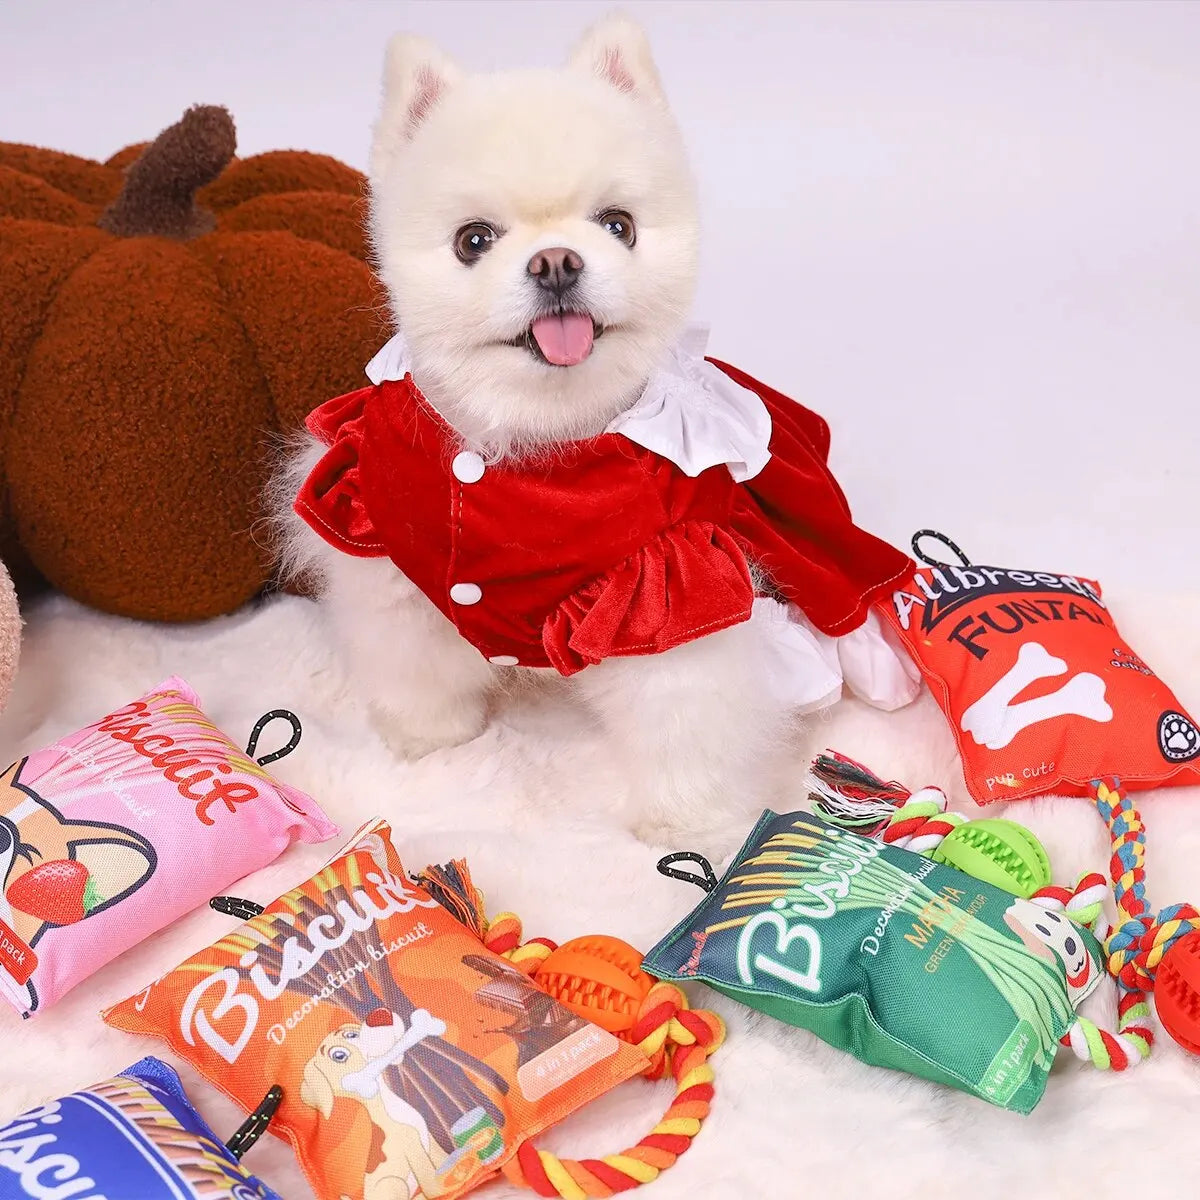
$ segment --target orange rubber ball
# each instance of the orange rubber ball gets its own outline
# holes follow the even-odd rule
[[[655,981],[641,969],[643,957],[637,950],[622,940],[607,935],[591,935],[569,940],[549,955],[538,967],[533,976],[538,985],[571,1011],[619,1037],[628,1040],[643,1001]]]

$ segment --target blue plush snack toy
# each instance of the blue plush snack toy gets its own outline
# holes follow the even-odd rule
[[[280,1200],[278,1195],[240,1166],[239,1157],[260,1136],[280,1098],[276,1088],[227,1145],[223,1145],[192,1105],[176,1072],[162,1061],[149,1056],[113,1078],[23,1113],[0,1128],[0,1200]]]

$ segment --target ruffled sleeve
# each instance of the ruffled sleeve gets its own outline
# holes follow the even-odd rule
[[[739,487],[731,519],[733,534],[749,559],[762,567],[785,598],[797,606],[819,631],[832,636],[845,635],[863,624],[872,605],[886,597],[913,568],[908,556],[854,524],[846,498],[826,463],[830,445],[828,425],[816,414],[732,367],[713,360],[717,367],[761,396],[772,418],[771,459],[762,471]]]
[[[361,455],[366,422],[366,408],[375,388],[364,388],[327,402],[312,412],[305,422],[309,432],[329,447],[309,473],[297,495],[295,511],[326,542],[345,553],[359,557],[378,557],[386,554],[379,535],[370,517],[363,497]]]
[[[858,699],[888,712],[903,707],[915,699],[922,685],[920,672],[908,654],[898,645],[873,610],[863,624],[851,633],[835,639],[817,630],[795,606],[764,597],[756,598],[751,620],[758,622],[763,631],[767,653],[764,660],[766,684],[784,707],[803,714],[825,708],[839,699],[846,685]]]
[[[543,646],[552,665],[564,676],[607,658],[657,653],[749,619],[755,594],[745,557],[730,534],[709,522],[695,520],[674,524],[615,568],[593,580],[560,603],[543,624]]]

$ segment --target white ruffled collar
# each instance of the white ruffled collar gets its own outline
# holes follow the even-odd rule
[[[737,483],[756,477],[770,460],[771,416],[759,395],[743,387],[704,359],[708,327],[689,328],[650,380],[640,399],[608,425],[607,432],[618,434],[674,463],[684,474],[694,477],[714,465],[725,465]],[[369,362],[365,372],[373,384],[402,379],[411,371],[411,357],[404,336],[398,333]]]
[[[373,385],[377,386],[388,380],[402,381],[411,370],[411,356],[407,342],[403,334],[398,331],[373,357],[365,367],[365,373]]]

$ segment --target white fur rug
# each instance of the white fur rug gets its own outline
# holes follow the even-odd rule
[[[523,914],[528,932],[560,939],[589,932],[610,932],[646,949],[701,896],[694,888],[659,877],[654,864],[665,848],[644,846],[616,827],[610,814],[622,780],[588,720],[547,694],[510,695],[476,743],[405,766],[390,759],[324,646],[313,606],[290,597],[199,628],[156,628],[103,617],[56,598],[31,614],[16,696],[0,722],[0,747],[9,760],[93,719],[175,672],[196,686],[210,715],[237,741],[268,708],[285,705],[301,715],[306,733],[298,750],[273,770],[315,796],[348,832],[373,813],[389,817],[408,866],[466,854],[494,910],[508,908]],[[860,1064],[806,1034],[734,1006],[697,985],[695,1001],[717,1007],[729,1021],[729,1042],[712,1061],[718,1077],[714,1112],[687,1157],[652,1186],[651,1197],[969,1197],[979,1200],[1194,1196],[1200,1140],[1188,1133],[1200,1108],[1200,1065],[1164,1037],[1149,1062],[1123,1076],[1103,1075],[1061,1054],[1041,1105],[1029,1119],[1005,1113],[965,1095]],[[33,1022],[0,1012],[0,1118],[113,1073],[149,1052],[172,1058],[162,1045],[107,1029],[95,1015],[228,929],[227,919],[205,908],[129,953]],[[803,770],[812,753],[831,745],[914,787],[935,782],[968,812],[948,728],[927,694],[909,710],[887,717],[846,701],[811,726],[795,747],[796,804],[801,803]],[[1117,599],[1112,606],[1131,646],[1172,682],[1185,706],[1200,711],[1200,635],[1195,598]],[[1172,789],[1145,798],[1151,901],[1200,900],[1200,789]],[[670,1093],[635,1080],[570,1123],[550,1139],[556,1149],[591,1156],[620,1150],[651,1127]],[[1046,800],[1009,810],[1046,841],[1058,879],[1068,881],[1084,867],[1103,869],[1107,859],[1103,825],[1084,801]],[[331,852],[327,847],[298,847],[236,890],[265,902],[302,879]],[[247,1163],[289,1200],[312,1196],[285,1144],[269,1137],[251,1152]],[[232,1131],[240,1119],[230,1103],[186,1068],[181,1072],[198,1105],[219,1132]],[[520,1194],[500,1182],[483,1193],[497,1197]],[[727,854],[741,841],[731,832]]]

